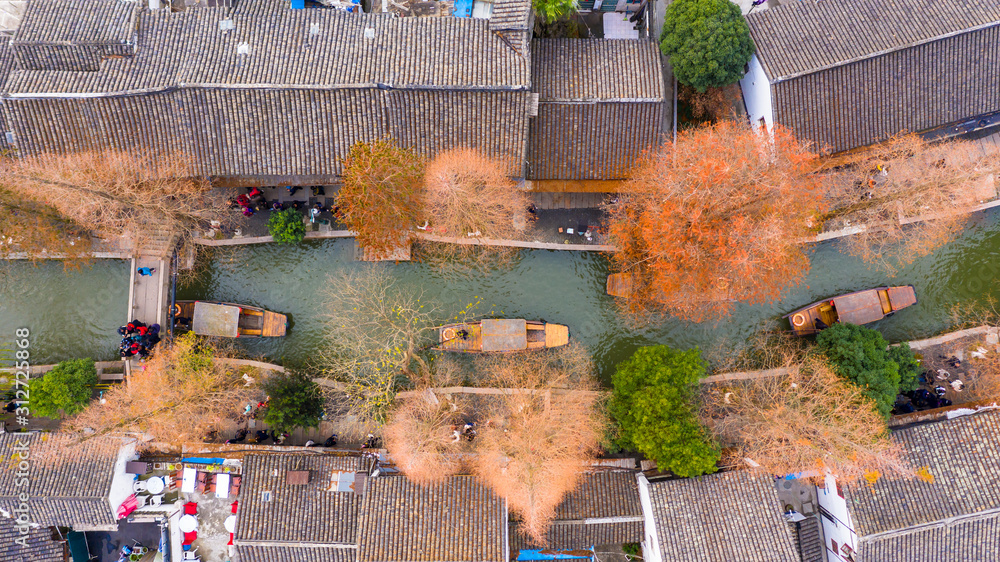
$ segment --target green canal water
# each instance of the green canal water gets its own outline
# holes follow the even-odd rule
[[[612,299],[603,293],[608,266],[604,257],[593,252],[525,251],[511,267],[485,275],[413,262],[387,266],[401,283],[422,289],[425,299],[437,302],[445,312],[460,310],[477,301],[480,315],[535,318],[569,325],[572,337],[590,348],[604,377],[638,346],[661,343],[681,348],[723,349],[750,336],[759,327],[790,310],[828,296],[885,284],[914,284],[920,303],[874,325],[891,341],[922,338],[949,328],[948,310],[953,304],[981,301],[988,295],[1000,296],[996,280],[1000,271],[1000,212],[978,213],[960,238],[890,277],[840,253],[835,242],[820,245],[812,255],[812,269],[806,281],[773,304],[758,306],[739,305],[731,317],[719,322],[695,324],[671,318],[639,329],[625,324],[618,316]],[[372,266],[354,262],[351,240],[332,240],[290,247],[259,245],[219,249],[208,269],[195,285],[177,291],[179,299],[209,299],[251,304],[290,315],[292,324],[287,338],[243,341],[250,351],[290,365],[307,365],[324,343],[324,291],[334,288],[336,276],[346,270]],[[114,330],[123,320],[129,280],[126,263],[104,261],[80,272],[63,272],[58,263],[36,267],[22,263],[6,264],[0,283],[0,342],[11,338],[15,327],[28,326],[32,330],[36,364],[84,355],[112,359],[118,340]]]

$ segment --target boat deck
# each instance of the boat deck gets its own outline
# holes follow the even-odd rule
[[[820,330],[815,327],[818,319],[828,327],[838,322],[862,325],[877,321],[894,312],[917,303],[915,292],[912,286],[881,287],[854,292],[817,302],[797,310],[785,316],[789,321],[795,334],[800,336],[815,334]]]
[[[489,319],[476,322],[446,325],[441,328],[439,334],[439,349],[445,351],[468,352],[503,352],[542,349],[550,347],[559,347],[568,343],[569,333],[567,326],[536,321],[528,321],[521,319]],[[460,337],[459,333],[464,330],[468,333],[465,338]]]
[[[479,323],[469,323],[467,324],[455,324],[442,327],[440,333],[440,349],[446,351],[466,352],[479,351],[482,349],[482,330]],[[467,338],[463,339],[458,336],[458,332],[464,329],[468,332]]]
[[[287,325],[287,315],[276,313],[268,311],[264,311],[263,330],[262,336],[267,337],[281,337],[286,335]]]

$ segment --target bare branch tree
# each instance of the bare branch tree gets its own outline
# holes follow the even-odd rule
[[[327,376],[343,383],[352,412],[366,419],[383,421],[400,384],[428,384],[431,378],[431,369],[421,353],[433,340],[435,306],[422,300],[422,295],[399,285],[384,266],[371,266],[332,278],[326,296],[328,320],[327,347],[321,354],[319,366]]]
[[[467,451],[469,443],[461,438],[455,439],[455,427],[463,423],[461,417],[463,411],[456,405],[434,402],[421,398],[411,398],[400,402],[393,409],[389,417],[390,422],[383,428],[384,441],[399,469],[410,479],[420,484],[428,484],[440,481],[459,472],[462,467],[461,455]]]
[[[565,495],[576,487],[584,464],[593,458],[607,421],[603,411],[603,398],[597,393],[557,393],[555,389],[593,390],[597,387],[592,366],[580,370],[579,351],[571,348],[540,353],[504,354],[484,359],[482,370],[491,375],[493,386],[509,389],[486,407],[487,421],[480,424],[473,469],[476,475],[500,495],[506,497],[512,510],[520,516],[524,533],[541,543],[558,506]],[[536,391],[531,393],[521,392],[515,389]]]
[[[260,370],[252,367],[233,367],[215,360],[229,354],[225,350],[190,333],[173,340],[170,347],[161,344],[140,370],[134,371],[125,384],[118,385],[105,392],[101,401],[94,401],[81,413],[69,420],[68,427],[78,432],[95,435],[109,435],[141,433],[160,443],[177,444],[202,441],[207,434],[218,429],[241,413],[245,404],[255,401],[261,394],[254,383],[260,381]]]
[[[849,157],[839,157],[842,167],[827,176],[831,209],[822,219],[829,228],[863,226],[860,232],[841,240],[847,252],[892,273],[921,256],[927,255],[954,238],[968,221],[968,208],[997,196],[996,181],[1000,172],[1000,151],[985,151],[973,141],[949,141],[931,144],[915,135],[900,135]]]
[[[429,222],[428,232],[447,237],[468,238],[512,239],[520,236],[528,225],[527,211],[530,201],[528,194],[517,187],[505,173],[502,162],[488,157],[474,149],[458,148],[439,153],[427,166],[425,176],[424,212]],[[500,246],[425,243],[432,256],[443,261],[462,260],[466,262],[473,258],[485,264],[516,253],[516,249]],[[523,224],[519,230],[515,221]]]
[[[63,256],[67,265],[72,266],[80,265],[89,261],[92,248],[92,240],[87,230],[61,217],[55,209],[26,200],[17,194],[0,187],[0,256],[21,252],[26,253],[28,258],[33,260],[44,259],[57,255]]]
[[[115,239],[123,235],[130,237],[137,248],[142,248],[153,235],[186,235],[196,225],[213,220],[227,221],[236,217],[227,209],[225,198],[220,192],[213,191],[208,180],[195,174],[189,160],[185,156],[159,157],[112,150],[61,155],[47,154],[25,158],[5,158],[0,161],[0,188],[58,213],[59,217],[104,238]]]
[[[883,475],[913,476],[912,469],[906,464],[901,447],[891,441],[884,420],[864,390],[840,378],[826,362],[816,357],[809,357],[800,365],[794,367],[789,375],[751,379],[713,387],[705,399],[705,421],[721,441],[737,448],[739,458],[747,464],[759,465],[772,474],[787,474],[815,470],[822,476],[828,469],[842,481],[849,483],[876,472]]]

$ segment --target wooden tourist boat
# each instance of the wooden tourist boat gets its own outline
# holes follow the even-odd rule
[[[817,302],[789,313],[783,317],[788,319],[795,334],[801,336],[813,334],[838,322],[844,322],[859,325],[877,321],[901,309],[918,303],[912,284],[907,286],[881,287],[854,292]]]
[[[287,323],[286,315],[271,312],[258,307],[219,302],[195,301],[177,301],[173,310],[175,319],[189,319],[192,330],[196,335],[226,337],[281,337],[286,335]]]
[[[503,352],[542,349],[562,346],[568,343],[569,335],[568,326],[521,319],[492,319],[479,321],[445,325],[439,329],[439,345],[436,349],[446,351],[478,353],[491,352]]]

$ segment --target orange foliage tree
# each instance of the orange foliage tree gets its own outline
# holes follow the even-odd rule
[[[356,241],[358,245],[369,250],[377,257],[386,257],[409,241],[420,211],[424,177],[424,161],[411,150],[400,147],[392,139],[382,139],[367,143],[355,143],[344,162],[343,184],[338,193],[336,203],[339,208],[340,218],[348,229],[356,233]]]
[[[630,298],[625,301],[631,312],[659,308],[683,318],[698,321],[728,315],[735,300],[759,304],[778,298],[784,290],[798,283],[810,269],[807,249],[800,241],[811,234],[811,219],[822,206],[824,188],[814,173],[818,158],[786,130],[777,126],[771,135],[756,133],[746,125],[727,121],[681,133],[675,145],[667,144],[646,156],[633,172],[618,200],[609,205],[609,235],[620,251],[612,255],[613,269],[630,280]]]

